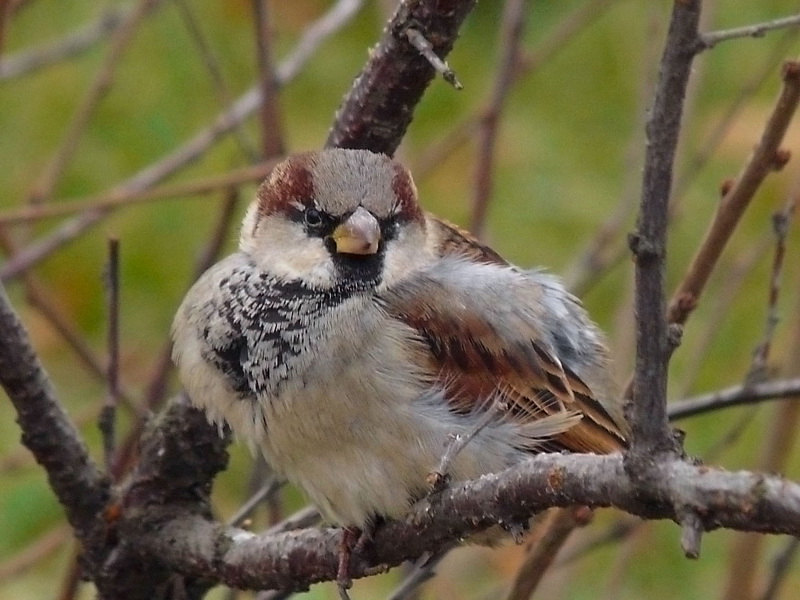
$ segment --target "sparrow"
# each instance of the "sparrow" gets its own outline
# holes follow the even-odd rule
[[[262,454],[273,468],[302,489],[329,522],[362,531],[380,518],[401,518],[429,489],[428,481],[454,437],[475,434],[449,464],[448,477],[456,482],[499,471],[544,451],[611,453],[625,449],[627,433],[603,335],[578,302],[552,274],[515,267],[467,232],[422,210],[410,172],[387,156],[363,150],[332,149],[293,155],[277,166],[260,187],[243,220],[238,251],[213,266],[190,288],[173,321],[174,359],[187,394],[216,424],[228,423],[236,435]]]

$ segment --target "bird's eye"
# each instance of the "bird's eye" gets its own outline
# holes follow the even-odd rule
[[[318,210],[313,208],[307,208],[304,213],[304,220],[307,226],[315,228],[321,226],[323,221],[322,216]]]

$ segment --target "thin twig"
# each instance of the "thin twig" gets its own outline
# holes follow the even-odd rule
[[[623,160],[627,167],[618,202],[615,209],[598,228],[594,235],[563,275],[566,287],[578,297],[582,297],[607,270],[617,263],[617,258],[627,254],[627,247],[624,243],[624,229],[634,211],[639,190],[640,173],[641,155],[644,128],[648,105],[653,97],[656,78],[655,67],[657,60],[657,45],[654,41],[660,38],[663,34],[660,16],[651,15],[648,26],[648,37],[652,42],[647,44],[642,54],[639,79],[641,83],[637,95],[636,126],[626,147]]]
[[[132,39],[135,32],[142,21],[163,0],[140,0],[136,8],[127,14],[114,35],[113,42],[105,59],[83,100],[73,115],[60,144],[29,196],[29,202],[36,203],[49,199],[62,174],[75,154],[75,150],[82,135],[100,101],[111,87],[116,67]]]
[[[767,364],[774,334],[779,321],[778,306],[786,247],[786,239],[791,219],[800,190],[796,190],[783,210],[773,215],[773,229],[775,236],[775,249],[769,285],[767,313],[764,332],[762,340],[754,351],[752,361],[745,380],[746,384],[752,383],[763,380],[767,374]]]
[[[40,279],[30,272],[25,272],[22,278],[26,299],[30,305],[37,309],[75,354],[83,366],[96,378],[102,381],[106,381],[106,368],[104,361],[100,358],[69,317],[62,313],[62,308],[46,288]],[[17,244],[6,228],[0,226],[0,246],[6,254],[11,255],[16,252]],[[135,413],[139,411],[128,390],[120,389],[120,397],[125,407]]]
[[[56,204],[38,205],[0,214],[0,225],[18,224],[63,216],[83,211],[119,208],[165,199],[177,199],[187,196],[211,194],[235,186],[261,181],[270,173],[277,161],[274,159],[214,176],[200,178],[188,182],[164,185],[143,191],[121,189],[97,196],[61,201]]]
[[[734,185],[728,190],[720,204],[711,225],[686,274],[672,297],[668,310],[668,320],[673,323],[683,324],[696,306],[708,280],[726,244],[761,183],[770,172],[783,166],[788,159],[788,152],[779,150],[779,146],[782,141],[800,99],[800,62],[788,61],[783,66],[783,89],[769,118],[759,143]]]
[[[795,537],[791,537],[786,543],[783,549],[775,558],[772,563],[771,574],[760,600],[775,600],[778,596],[781,587],[790,571],[790,568],[800,548],[800,538]]]
[[[285,153],[282,121],[278,101],[278,84],[276,80],[272,55],[272,36],[269,11],[267,0],[252,0],[253,6],[257,55],[257,61],[262,102],[261,101],[260,116],[262,136],[261,152],[264,159],[280,156]]]
[[[260,103],[260,90],[255,86],[243,94],[225,111],[216,117],[213,123],[159,161],[150,165],[116,187],[111,193],[139,193],[150,188],[170,175],[178,171],[199,158],[217,142],[256,110]],[[297,44],[293,53],[280,63],[277,72],[279,84],[284,85],[297,75],[310,57],[321,44],[348,22],[362,5],[363,0],[340,0],[317,21],[308,27]],[[112,208],[90,208],[49,235],[28,247],[7,261],[0,269],[0,281],[7,281],[41,261],[65,244],[81,235],[109,215]]]
[[[106,275],[108,318],[108,367],[107,371],[108,389],[105,402],[99,417],[98,425],[102,435],[104,456],[107,474],[111,472],[115,447],[115,432],[116,410],[119,400],[119,249],[119,240],[111,237],[108,241],[109,254]]]
[[[613,4],[613,0],[590,0],[582,4],[559,23],[535,49],[520,56],[513,74],[514,82],[535,72],[553,56],[569,46],[568,42],[581,33],[597,18]],[[433,143],[427,151],[422,152],[411,169],[416,179],[421,180],[425,177],[438,165],[470,139],[478,129],[483,117],[481,109],[450,128],[441,140]]]
[[[455,546],[455,544],[451,546],[443,548],[435,553],[426,553],[415,562],[410,572],[390,594],[386,600],[409,600],[414,597],[420,586],[427,581],[435,576],[435,569],[441,561]]]
[[[405,33],[409,41],[429,62],[438,73],[451,85],[457,90],[462,90],[463,86],[450,66],[443,60],[436,55],[431,44],[419,30],[412,28],[408,28]]]
[[[780,18],[765,22],[731,29],[702,33],[699,37],[699,51],[707,50],[713,47],[720,42],[733,39],[748,37],[758,38],[764,36],[767,32],[782,28],[800,26],[800,15],[795,15],[787,17]]]
[[[760,382],[754,385],[742,385],[730,387],[719,391],[669,403],[668,411],[670,420],[678,420],[725,408],[749,404],[767,400],[775,400],[800,395],[800,378]]]
[[[114,33],[130,13],[130,7],[124,8],[104,8],[100,16],[95,22],[60,39],[32,48],[26,49],[0,59],[0,81],[6,80],[33,72],[39,69],[58,63],[82,53],[110,34]]]
[[[505,600],[527,600],[531,598],[545,574],[548,570],[571,533],[578,527],[588,524],[592,518],[592,510],[583,506],[552,510],[540,527],[541,531],[541,536],[533,540],[524,561],[516,573],[512,586]]]
[[[472,202],[472,214],[470,226],[471,231],[479,237],[483,236],[489,203],[492,193],[492,182],[494,162],[494,152],[502,109],[506,98],[515,79],[513,75],[518,61],[527,5],[526,0],[506,0],[500,30],[500,55],[494,84],[488,106],[483,112],[481,123],[478,133],[477,156],[475,161],[474,192]]]
[[[219,61],[205,35],[192,7],[187,0],[174,0],[179,11],[184,25],[198,50],[204,64],[211,78],[212,83],[217,93],[222,106],[229,106],[234,100],[234,96],[226,82]],[[243,154],[247,157],[250,163],[258,162],[258,156],[245,130],[240,123],[232,129],[231,133]]]
[[[499,412],[506,409],[498,401],[492,400],[491,405],[487,407],[484,413],[469,430],[463,433],[454,435],[448,444],[435,471],[428,474],[428,482],[431,486],[432,494],[440,491],[447,485],[450,466],[455,459],[471,440],[491,423],[497,420]]]
[[[166,395],[168,378],[174,366],[171,359],[172,341],[168,338],[164,343],[160,352],[151,369],[152,374],[148,379],[143,402],[146,411],[138,415],[134,423],[116,454],[112,474],[118,479],[131,468],[137,444],[146,424],[146,419],[149,412],[158,409]],[[238,201],[237,188],[231,187],[224,198],[212,233],[206,245],[200,254],[190,279],[189,286],[206,270],[211,266],[218,256],[227,238]]]
[[[251,496],[227,522],[228,526],[235,527],[241,526],[242,522],[249,517],[254,510],[263,502],[277,492],[286,482],[272,476],[265,482],[256,493]]]

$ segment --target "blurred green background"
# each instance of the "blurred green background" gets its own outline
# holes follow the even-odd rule
[[[523,266],[539,265],[578,282],[580,258],[602,224],[616,211],[623,217],[610,245],[613,256],[634,226],[644,145],[643,125],[669,15],[669,2],[595,2],[597,13],[574,35],[559,34],[587,2],[530,2],[522,50],[525,57],[544,61],[514,84],[505,103],[496,147],[493,189],[485,238],[508,259]],[[216,222],[222,194],[159,201],[119,210],[33,269],[43,287],[98,355],[104,356],[107,321],[102,277],[108,235],[122,240],[121,378],[136,401],[143,393],[195,263]],[[138,27],[114,71],[110,87],[92,115],[51,198],[52,203],[103,193],[160,159],[212,122],[227,102],[210,75],[178,5],[166,0]],[[678,283],[716,207],[721,181],[736,175],[757,141],[780,88],[780,61],[800,54],[797,32],[776,31],[763,38],[728,41],[697,58],[678,160],[678,178],[687,177],[677,197],[669,249],[669,289]],[[800,173],[797,155],[783,171],[769,176],[727,249],[672,363],[671,396],[676,398],[741,383],[764,331],[773,248],[770,216],[784,205]],[[468,19],[449,61],[465,88],[458,93],[441,80],[434,81],[418,109],[398,157],[418,173],[419,193],[426,208],[466,226],[472,211],[477,136],[472,134],[445,157],[436,149],[459,124],[480,114],[489,100],[497,70],[502,2],[482,2]],[[706,535],[699,562],[684,559],[676,525],[658,522],[550,573],[540,595],[549,598],[722,598],[730,577],[731,531]],[[21,447],[11,403],[0,401],[0,598],[59,598],[75,548],[64,529],[62,513],[40,470]],[[109,36],[77,56],[20,76],[0,79],[0,212],[25,206],[110,50]],[[342,30],[324,43],[280,96],[286,148],[292,152],[321,146],[335,111],[379,35],[392,2],[369,2]],[[6,285],[70,414],[79,421],[98,461],[101,455],[96,417],[105,395],[104,384],[87,371],[47,320],[26,304],[23,287],[16,280]],[[731,468],[756,468],[777,412],[774,404],[719,412],[682,422],[688,452]],[[252,3],[248,0],[186,1],[216,59],[231,98],[253,86],[256,68]],[[105,10],[128,10],[137,3],[25,0],[12,4],[0,60],[6,61],[94,23]],[[594,318],[608,331],[617,357],[619,379],[624,382],[632,366],[632,264],[625,253],[577,287]],[[513,546],[494,551],[470,548],[452,553],[425,592],[425,598],[499,598],[525,549]],[[769,362],[770,374],[789,373],[788,352],[799,329],[797,226],[792,224],[778,309],[781,317]],[[799,2],[707,1],[703,29],[729,28],[800,12]],[[330,1],[271,2],[276,60],[289,55],[307,27],[330,7]],[[241,445],[233,445],[231,467],[219,479],[214,495],[219,515],[229,517],[244,499],[253,461]],[[235,139],[227,136],[168,182],[190,181],[249,163]],[[398,577],[394,574],[355,583],[354,598],[384,597]],[[9,229],[20,247],[48,234],[65,218]],[[770,574],[770,561],[787,540],[771,537],[756,569],[756,589]],[[576,534],[574,544],[605,532],[619,515],[601,510],[592,526]],[[739,105],[699,172],[691,168],[735,103]],[[246,120],[241,132],[258,149],[260,134],[257,115]],[[800,595],[800,576],[795,569],[784,584],[782,598]],[[800,127],[794,124],[784,146],[800,154]],[[300,495],[289,489],[284,502],[287,513],[303,504]],[[333,585],[318,585],[308,598],[334,598]],[[243,212],[256,184],[242,186],[237,215]],[[794,451],[785,472],[797,479],[799,465]],[[119,428],[124,436],[131,415],[121,408]],[[90,586],[83,586],[79,598],[92,598]],[[233,231],[225,252],[236,247]]]

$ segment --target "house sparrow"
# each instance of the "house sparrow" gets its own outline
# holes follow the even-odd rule
[[[552,275],[516,268],[463,230],[421,210],[410,172],[389,157],[360,150],[331,149],[292,156],[277,166],[259,190],[244,219],[238,251],[209,269],[188,292],[173,323],[174,358],[189,396],[216,423],[228,422],[235,433],[264,455],[273,468],[300,487],[331,523],[364,530],[377,517],[400,518],[428,489],[427,476],[435,470],[451,438],[469,433],[490,409],[497,413],[451,461],[448,474],[453,480],[465,480],[501,470],[542,451],[613,452],[624,448],[626,435],[619,399],[612,391],[608,355],[603,337],[578,303]]]

